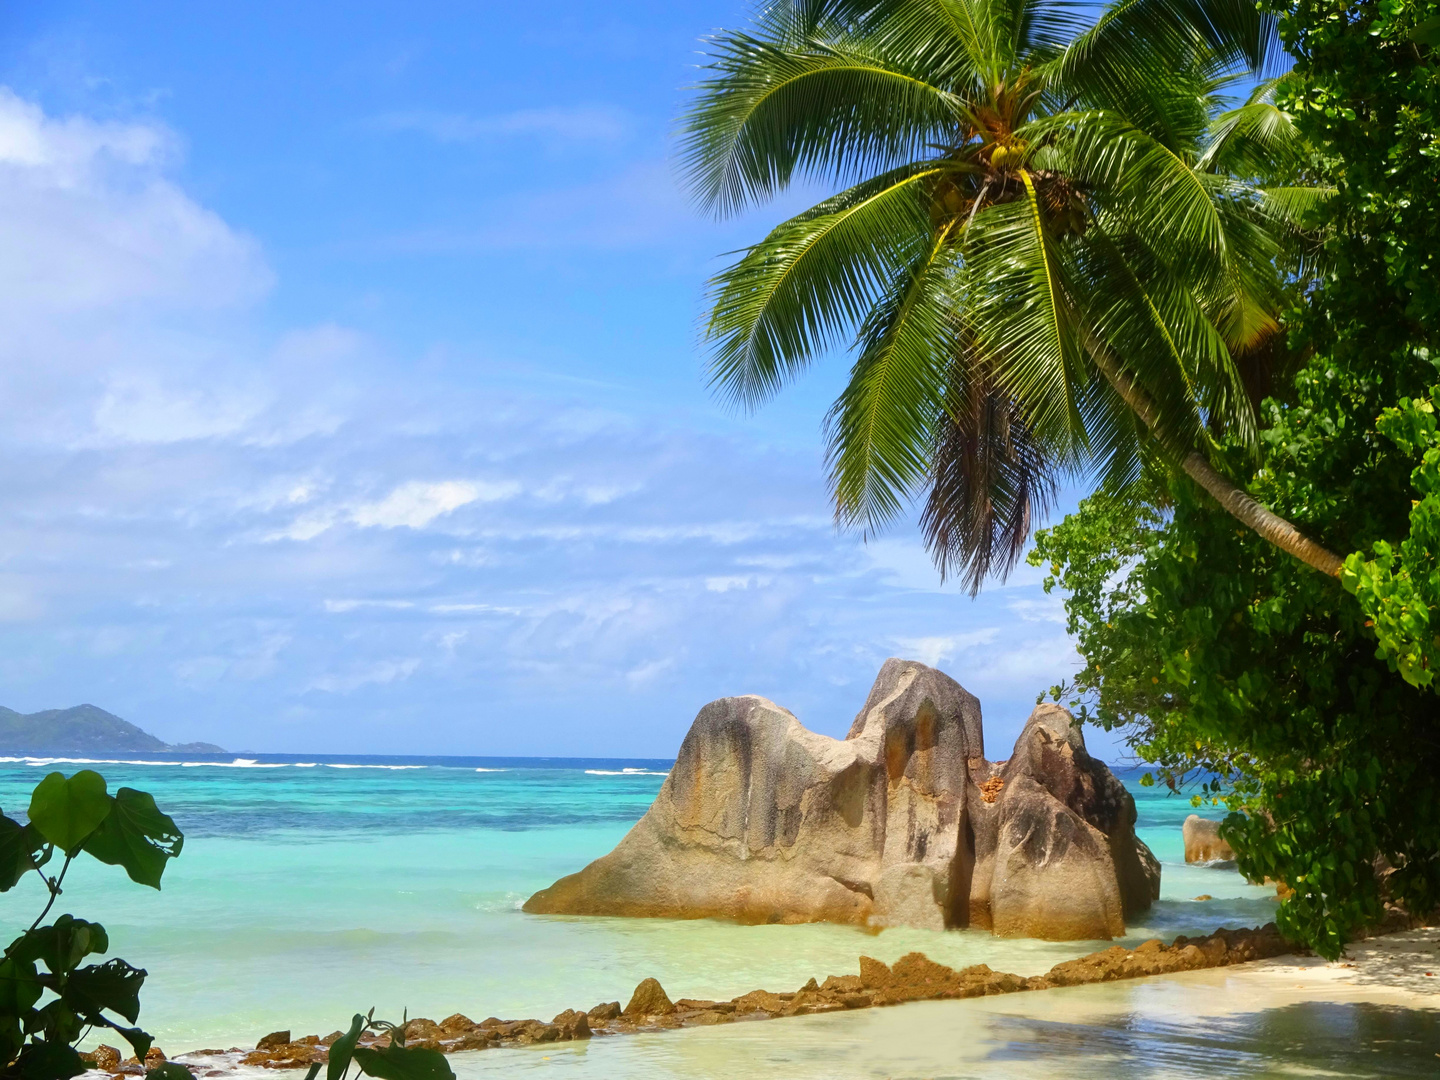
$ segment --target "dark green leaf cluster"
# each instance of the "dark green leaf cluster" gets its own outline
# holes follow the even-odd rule
[[[86,957],[109,952],[109,938],[102,926],[64,913],[50,925],[42,925],[59,895],[71,863],[82,854],[125,869],[132,880],[158,889],[167,860],[180,854],[184,838],[172,819],[158,810],[151,795],[125,787],[109,795],[104,778],[88,769],[67,778],[59,772],[49,774],[34,788],[25,825],[0,813],[0,891],[10,891],[28,873],[35,872],[45,884],[49,901],[30,927],[8,946],[0,963],[0,1076],[39,1080],[67,1080],[87,1068],[73,1046],[92,1027],[110,1028],[122,1036],[143,1060],[152,1038],[138,1028],[139,994],[147,973],[118,958],[81,966]],[[45,871],[58,857],[61,866],[52,878]]]
[[[1059,526],[1040,534],[1031,561],[1051,567],[1047,585],[1071,592],[1066,609],[1087,665],[1067,691],[1104,727],[1120,729],[1166,784],[1230,806],[1225,829],[1249,878],[1281,880],[1295,891],[1279,909],[1282,930],[1331,957],[1394,896],[1415,911],[1430,911],[1440,897],[1440,711],[1428,670],[1436,654],[1431,611],[1440,610],[1437,447],[1431,400],[1440,317],[1440,76],[1429,37],[1440,16],[1434,0],[1304,1],[1281,10],[1280,31],[1299,62],[1274,92],[1317,152],[1336,194],[1310,211],[1325,237],[1322,281],[1299,296],[1288,318],[1293,346],[1310,354],[1291,391],[1261,409],[1258,464],[1231,439],[1221,449],[1230,471],[1255,497],[1333,549],[1350,552],[1343,588],[1237,528],[1182,477],[1156,473],[1138,501],[1096,495]]]
[[[327,1080],[345,1080],[353,1063],[361,1073],[383,1080],[454,1080],[454,1074],[442,1053],[434,1049],[405,1047],[406,1023],[395,1024],[374,1018],[372,1009],[368,1015],[354,1014],[349,1030],[330,1046],[325,1067]],[[389,1041],[381,1047],[362,1047],[358,1044],[364,1033],[389,1031]],[[317,1061],[309,1070],[306,1080],[316,1080],[322,1066]]]

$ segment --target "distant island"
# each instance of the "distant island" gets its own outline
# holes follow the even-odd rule
[[[203,742],[168,744],[123,719],[93,705],[84,704],[66,709],[49,709],[26,715],[0,705],[0,753],[18,755],[85,754],[127,752],[227,753],[222,747]]]

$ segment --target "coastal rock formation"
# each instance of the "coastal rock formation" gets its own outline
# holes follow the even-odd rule
[[[476,1026],[459,1013],[438,1025],[444,1037],[427,1045],[444,1053],[590,1038],[592,1034],[615,1035],[729,1023],[738,1020],[763,1020],[932,1000],[959,999],[1080,985],[1241,964],[1290,952],[1273,923],[1259,929],[1219,930],[1205,938],[1178,937],[1169,947],[1156,938],[1131,949],[1117,946],[1058,964],[1044,975],[1025,977],[977,965],[955,970],[914,951],[889,964],[867,956],[859,957],[859,975],[828,976],[821,984],[812,978],[796,992],[755,990],[726,1001],[681,998],[673,1004],[655,978],[643,980],[632,996],[632,1002],[665,1003],[670,1008],[657,1012],[621,1010],[617,1001],[597,1006],[586,1013],[569,1008],[548,1025],[535,1019],[506,1021],[491,1017]],[[337,1034],[322,1040],[315,1036],[254,1051],[199,1050],[185,1056],[190,1058],[240,1055],[236,1064],[269,1069],[300,1069],[324,1063]],[[436,1028],[431,1020],[411,1020],[406,1046],[418,1045],[411,1037],[416,1030]],[[368,1034],[360,1040],[364,1046],[384,1046],[390,1037]],[[226,1075],[214,1069],[205,1076]]]
[[[932,928],[979,926],[1002,934],[1063,940],[1113,937],[1158,894],[1159,864],[1134,834],[1134,801],[1104,765],[1089,755],[1069,713],[1055,705],[1036,708],[1006,763],[986,761],[979,702],[950,677],[915,661],[887,660],[845,740],[809,732],[792,714],[760,696],[724,698],[703,707],[682,744],[676,763],[648,812],[612,852],[531,897],[524,910],[534,913],[730,918],[754,922],[835,922]]]
[[[1219,836],[1219,822],[1192,814],[1185,819],[1182,828],[1186,863],[1221,861],[1233,861],[1236,855],[1230,845]]]

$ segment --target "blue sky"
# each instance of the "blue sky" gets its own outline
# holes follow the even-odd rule
[[[835,531],[824,494],[820,421],[848,366],[836,356],[756,416],[732,415],[707,394],[696,332],[706,275],[800,198],[721,223],[697,215],[676,184],[670,135],[706,31],[744,19],[736,3],[295,4],[54,3],[6,5],[0,48],[0,600],[0,703],[26,711],[93,701],[171,740],[207,739],[237,750],[670,756],[700,705],[728,693],[765,693],[817,730],[842,735],[886,655],[936,662],[983,699],[991,756],[1003,756],[1038,693],[1076,667],[1060,608],[1028,567],[974,601],[936,575],[909,526],[868,542]]]

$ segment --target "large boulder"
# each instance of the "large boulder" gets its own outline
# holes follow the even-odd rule
[[[1061,940],[1108,938],[1123,934],[1126,921],[1146,909],[1159,894],[1159,863],[1134,832],[1136,813],[1133,798],[1103,763],[1087,754],[1082,732],[1067,709],[1046,703],[1035,708],[1007,761],[991,767],[985,784],[991,800],[973,808],[975,861],[970,890],[970,924],[992,928],[997,934]]]
[[[1233,861],[1236,857],[1232,847],[1218,835],[1221,822],[1191,814],[1185,820],[1182,827],[1186,863],[1228,861]]]
[[[951,678],[922,664],[891,658],[884,666],[845,740],[809,732],[791,713],[757,695],[722,699],[702,708],[650,810],[612,852],[531,897],[524,908],[531,913],[730,918],[754,922],[836,922],[940,929],[975,924],[1001,933],[1062,939],[1112,937],[1158,893],[1158,864],[1133,834],[1134,802],[1103,764],[1090,757],[1067,712],[1052,705],[1035,710],[1008,762],[994,766],[985,759],[979,702]]]

